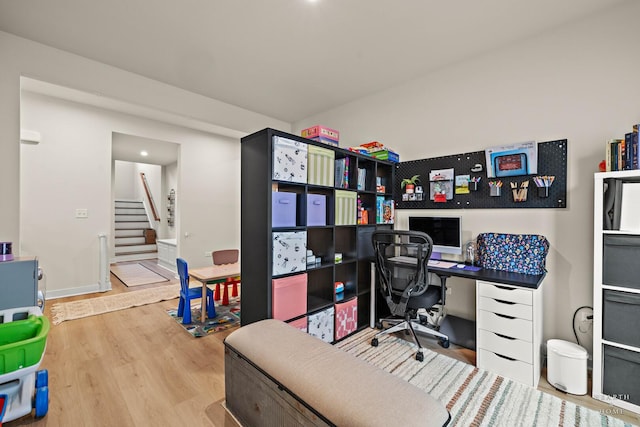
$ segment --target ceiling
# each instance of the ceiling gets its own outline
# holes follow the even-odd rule
[[[178,155],[178,144],[174,143],[114,132],[112,136],[112,159],[114,160],[161,165],[168,165],[177,161]],[[146,155],[140,153],[144,151]]]
[[[312,115],[423,76],[431,71],[514,43],[603,11],[627,0],[459,0],[455,1],[429,0],[268,0],[108,0],[0,0],[0,30],[57,48],[218,100],[291,123]]]

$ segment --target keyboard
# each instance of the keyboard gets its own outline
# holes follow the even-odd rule
[[[397,262],[400,263],[416,265],[417,263],[417,259],[416,257],[404,256],[398,256],[390,258],[389,257],[389,261]]]

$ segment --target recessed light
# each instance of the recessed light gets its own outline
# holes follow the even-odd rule
[[[140,155],[143,156],[148,156],[148,152],[143,150],[143,151],[140,152]]]

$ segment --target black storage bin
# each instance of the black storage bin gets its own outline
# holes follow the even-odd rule
[[[640,405],[640,379],[640,353],[625,349],[604,345],[603,391],[603,393],[629,403]]]
[[[640,347],[640,328],[636,326],[640,320],[640,294],[608,290],[604,290],[603,299],[603,339],[618,343],[636,347]]]
[[[624,235],[604,235],[603,284],[610,285],[622,286],[636,289],[640,289],[640,236]]]

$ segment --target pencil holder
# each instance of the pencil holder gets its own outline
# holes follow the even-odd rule
[[[538,197],[545,198],[549,197],[549,191],[550,187],[543,186],[541,187],[537,187],[538,195]]]
[[[476,182],[470,181],[468,185],[469,191],[478,191],[478,182]]]
[[[490,186],[490,196],[495,197],[500,197],[501,195],[501,187],[495,186]]]

